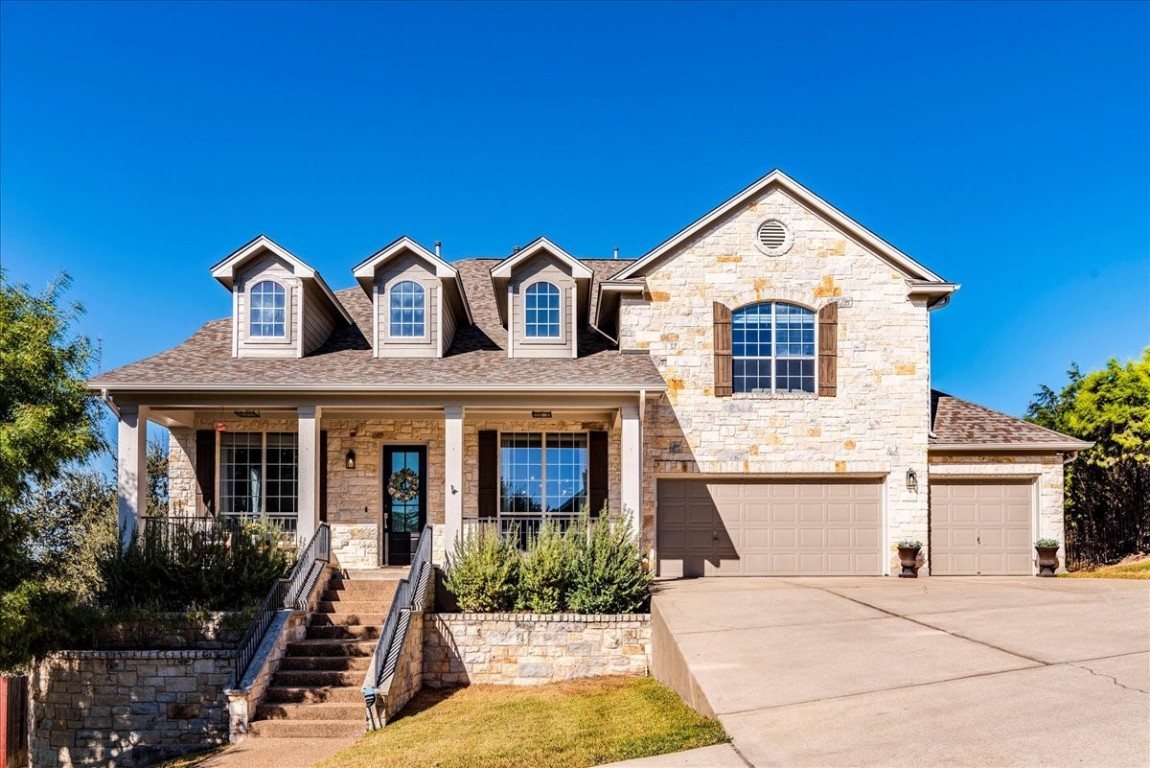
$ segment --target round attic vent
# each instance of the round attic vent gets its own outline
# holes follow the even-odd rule
[[[772,219],[763,222],[759,227],[757,233],[757,243],[760,249],[768,255],[776,256],[785,253],[790,247],[792,243],[792,234],[786,226],[777,220]]]

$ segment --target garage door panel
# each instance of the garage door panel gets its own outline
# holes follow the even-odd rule
[[[1033,509],[1032,505],[1033,483],[994,479],[979,481],[962,481],[941,479],[930,482],[930,503],[931,573],[937,575],[1027,575],[1032,573],[1031,550]]]
[[[688,569],[688,561],[695,562],[694,572],[710,575],[781,575],[878,574],[882,572],[881,500],[882,492],[880,483],[816,482],[799,483],[660,480],[658,484],[657,537],[661,562],[668,556],[680,559],[669,572]],[[695,532],[686,534],[685,544],[675,532],[677,528]]]

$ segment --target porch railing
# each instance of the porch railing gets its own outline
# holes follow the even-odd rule
[[[432,528],[429,524],[422,531],[406,578],[400,580],[395,596],[389,610],[363,682],[363,692],[368,712],[368,721],[375,727],[373,709],[378,693],[386,694],[394,674],[407,632],[411,611],[422,610],[424,598],[433,569],[431,560]]]
[[[301,610],[306,608],[307,600],[321,573],[331,558],[331,546],[330,527],[325,523],[321,523],[299,556],[288,578],[274,581],[238,646],[235,658],[235,688],[241,684],[277,613],[282,610]]]

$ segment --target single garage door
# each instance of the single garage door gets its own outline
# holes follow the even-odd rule
[[[1032,573],[1032,509],[1033,487],[1032,482],[972,481],[965,482],[932,480],[930,484],[931,540],[931,574],[936,575],[1028,575]]]
[[[658,480],[657,545],[661,576],[876,575],[882,574],[881,489],[880,482],[738,482],[695,480]]]

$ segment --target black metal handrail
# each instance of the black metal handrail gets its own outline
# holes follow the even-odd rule
[[[421,610],[432,570],[431,560],[432,528],[429,524],[422,531],[406,578],[400,580],[396,593],[387,615],[364,679],[363,688],[365,701],[370,711],[378,690],[386,692],[402,649],[411,611]],[[375,720],[369,711],[369,720]]]
[[[237,648],[235,659],[235,676],[234,687],[238,687],[242,682],[277,613],[282,610],[301,610],[306,608],[307,598],[331,556],[330,543],[330,529],[326,523],[321,523],[298,558],[288,578],[274,581]]]

